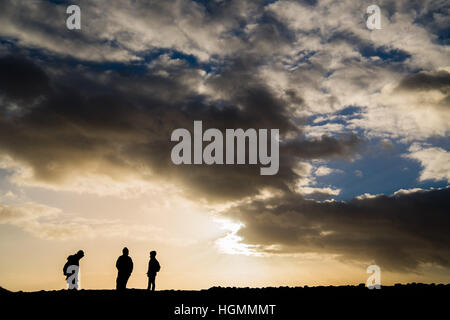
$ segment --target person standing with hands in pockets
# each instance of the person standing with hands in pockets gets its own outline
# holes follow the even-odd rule
[[[130,256],[129,255],[129,251],[127,247],[124,247],[122,253],[123,251],[123,255],[118,258],[116,263],[116,267],[118,271],[118,275],[116,281],[116,289],[119,290],[125,290],[129,278],[133,270],[133,262]]]

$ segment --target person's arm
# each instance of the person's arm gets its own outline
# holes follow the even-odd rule
[[[119,265],[120,257],[119,257],[116,262],[116,268],[119,269]]]
[[[132,273],[133,269],[133,262],[131,258],[130,259],[130,275]]]
[[[66,262],[63,267],[63,274],[66,275],[67,275],[68,262]]]

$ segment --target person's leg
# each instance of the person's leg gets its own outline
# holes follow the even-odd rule
[[[155,291],[155,277],[152,277],[152,291]]]
[[[123,288],[125,291],[127,284],[128,280],[130,276],[131,275],[125,275],[123,281]]]
[[[68,285],[68,289],[71,290],[78,290],[79,286],[79,282],[78,273],[75,272],[77,271],[75,271],[70,274],[67,274],[66,276],[66,280]]]
[[[148,276],[148,285],[147,290],[150,290],[151,288],[151,278],[152,277]]]
[[[117,278],[117,290],[124,290],[126,289],[126,285],[129,277],[129,275],[120,274]]]
[[[79,288],[79,281],[78,274],[77,274],[74,279],[75,279],[74,282],[75,280],[74,286],[74,290],[78,290]]]

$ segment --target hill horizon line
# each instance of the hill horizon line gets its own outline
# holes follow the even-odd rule
[[[214,286],[202,289],[170,289],[158,290],[155,292],[201,292],[215,290],[255,290],[288,289],[309,289],[332,288],[367,288],[366,283],[361,283],[357,285],[348,284],[346,285],[324,285],[310,286],[306,285],[302,286],[277,286],[255,287],[218,286]],[[5,293],[40,293],[63,292],[71,292],[75,291],[82,292],[95,292],[99,291],[116,292],[117,290],[113,288],[109,289],[84,289],[76,290],[60,289],[50,290],[26,291],[20,290],[16,291],[12,291],[0,286],[0,294]],[[407,287],[415,286],[426,287],[441,287],[450,286],[450,283],[431,283],[411,282],[406,283],[396,283],[392,285],[381,285],[382,288]],[[131,292],[132,291],[145,292],[149,290],[142,288],[127,288],[126,290]]]

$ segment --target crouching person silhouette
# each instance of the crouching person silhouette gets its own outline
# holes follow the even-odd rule
[[[80,259],[84,257],[84,253],[83,250],[79,250],[76,254],[68,256],[67,261],[64,266],[63,269],[63,274],[65,275],[69,290],[78,290],[80,286],[79,273],[79,263]]]
[[[150,258],[148,266],[148,270],[147,274],[148,278],[148,285],[147,290],[150,290],[155,291],[155,281],[156,275],[160,270],[160,265],[156,258],[156,251],[151,251],[150,254]]]
[[[116,289],[119,290],[125,290],[126,288],[127,282],[133,270],[133,263],[131,257],[129,257],[129,252],[128,248],[124,247],[122,253],[123,251],[123,255],[118,257],[116,264],[116,268],[118,269],[118,273],[116,281]]]

